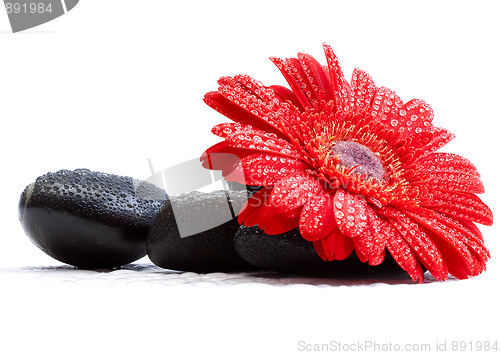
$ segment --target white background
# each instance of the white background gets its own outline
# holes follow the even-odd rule
[[[247,73],[269,85],[286,83],[268,56],[290,57],[301,51],[310,53],[323,63],[322,42],[333,45],[348,78],[354,66],[369,71],[378,86],[389,86],[406,101],[416,97],[426,100],[436,112],[435,124],[453,131],[458,138],[445,148],[473,160],[481,173],[487,190],[483,198],[498,215],[499,41],[499,8],[496,1],[183,1],[83,0],[67,15],[28,31],[12,34],[6,13],[0,10],[0,149],[3,165],[1,173],[0,302],[0,354],[35,353],[138,353],[175,354],[199,352],[285,354],[300,353],[298,342],[315,343],[370,341],[414,344],[446,342],[450,354],[453,340],[498,341],[499,240],[496,226],[482,229],[492,254],[487,273],[470,280],[412,285],[403,280],[352,281],[312,280],[162,273],[156,269],[107,274],[43,268],[60,265],[33,246],[24,234],[17,219],[17,200],[25,186],[47,171],[82,168],[143,178],[150,176],[147,158],[152,158],[156,171],[198,156],[218,139],[209,133],[212,126],[226,120],[201,102],[205,92],[217,89],[216,79],[224,75]]]

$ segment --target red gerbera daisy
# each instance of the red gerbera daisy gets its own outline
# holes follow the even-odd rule
[[[257,225],[269,234],[279,234],[299,226],[302,237],[312,242],[319,256],[325,260],[342,260],[355,251],[362,262],[377,265],[383,261],[386,249],[401,267],[416,281],[423,282],[423,264],[437,280],[446,280],[449,274],[461,279],[478,274],[485,270],[489,252],[485,247],[481,233],[474,223],[492,225],[492,211],[475,195],[485,191],[476,168],[466,159],[458,155],[434,152],[455,137],[447,130],[433,126],[433,111],[423,100],[414,100],[404,103],[394,91],[384,87],[376,87],[371,77],[361,69],[355,69],[350,84],[345,80],[337,58],[329,46],[324,45],[327,65],[323,66],[309,55],[300,53],[297,58],[282,59],[270,58],[283,74],[291,89],[280,86],[266,86],[246,75],[220,78],[218,91],[207,93],[204,100],[210,106],[235,122],[216,125],[211,132],[225,139],[208,149],[202,157],[205,168],[220,170],[228,181],[263,187],[249,199],[239,216],[240,222],[248,226]]]

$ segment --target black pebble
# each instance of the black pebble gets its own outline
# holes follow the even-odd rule
[[[158,213],[150,230],[147,243],[148,255],[153,263],[163,268],[177,270],[199,272],[224,272],[250,270],[251,266],[239,257],[234,248],[234,236],[239,227],[236,215],[248,198],[248,192],[235,190],[204,193],[195,191],[189,193],[171,197]]]
[[[269,235],[256,226],[247,227],[242,225],[235,236],[235,247],[238,254],[249,263],[264,270],[278,271],[283,273],[309,276],[360,277],[384,273],[404,272],[387,252],[384,262],[377,266],[371,266],[366,263],[362,263],[354,252],[345,260],[323,261],[317,254],[312,243],[304,239],[297,228],[282,234],[274,235]]]
[[[21,223],[26,233],[37,246],[53,258],[68,264],[87,269],[104,269],[115,268],[134,261],[146,255],[146,240],[148,231],[155,215],[168,197],[164,191],[149,183],[131,178],[82,169],[73,170],[62,170],[41,176],[24,190],[19,201],[19,215]]]

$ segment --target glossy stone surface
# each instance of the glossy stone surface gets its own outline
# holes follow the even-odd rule
[[[362,263],[354,252],[347,258],[341,261],[335,260],[330,262],[322,260],[316,253],[312,243],[303,239],[297,228],[285,233],[276,235],[269,235],[256,226],[249,227],[241,226],[235,237],[235,249],[242,258],[251,264],[263,270],[269,270],[292,274],[314,276],[336,276],[362,277],[370,274],[397,273],[405,273],[387,252],[383,264],[376,266],[371,266],[366,263]]]
[[[127,177],[97,172],[92,172],[86,169],[78,169],[74,171],[62,170],[41,176],[24,190],[19,201],[19,218],[26,233],[35,245],[54,258],[68,264],[87,269],[101,269],[114,268],[134,261],[146,255],[146,237],[154,217],[167,198],[166,193],[152,184]]]
[[[228,186],[230,190],[238,191],[242,191],[244,190],[248,191],[248,193],[252,194],[252,195],[258,191],[262,188],[262,186],[258,186],[246,185],[236,182],[232,181],[226,181],[226,183]]]
[[[252,269],[253,268],[239,257],[234,248],[234,237],[239,227],[236,215],[249,196],[246,191],[234,191],[230,190],[205,193],[195,191],[170,198],[157,215],[149,232],[147,244],[149,258],[156,265],[166,269],[201,272],[216,272],[239,271]]]

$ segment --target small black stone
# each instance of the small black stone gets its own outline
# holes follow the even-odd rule
[[[86,169],[78,169],[74,171],[62,170],[41,176],[24,190],[19,201],[19,218],[26,233],[35,245],[54,258],[68,264],[87,269],[104,269],[115,268],[134,261],[146,255],[146,241],[148,230],[155,216],[168,197],[164,191],[149,183],[127,177],[91,171]]]
[[[230,190],[205,193],[195,191],[170,198],[158,213],[150,230],[147,242],[148,255],[152,262],[162,268],[177,270],[199,272],[225,272],[251,270],[251,266],[239,257],[234,248],[234,236],[239,227],[237,220],[237,214],[249,196],[247,191],[234,191]]]
[[[247,227],[242,225],[235,236],[235,247],[238,254],[249,263],[261,269],[275,271],[290,274],[313,276],[333,276],[338,277],[343,276],[356,277],[384,273],[405,273],[387,252],[384,262],[377,266],[371,266],[366,263],[362,263],[354,252],[344,260],[324,261],[317,255],[312,242],[307,241],[301,236],[298,227],[283,234],[269,235],[256,226]]]

